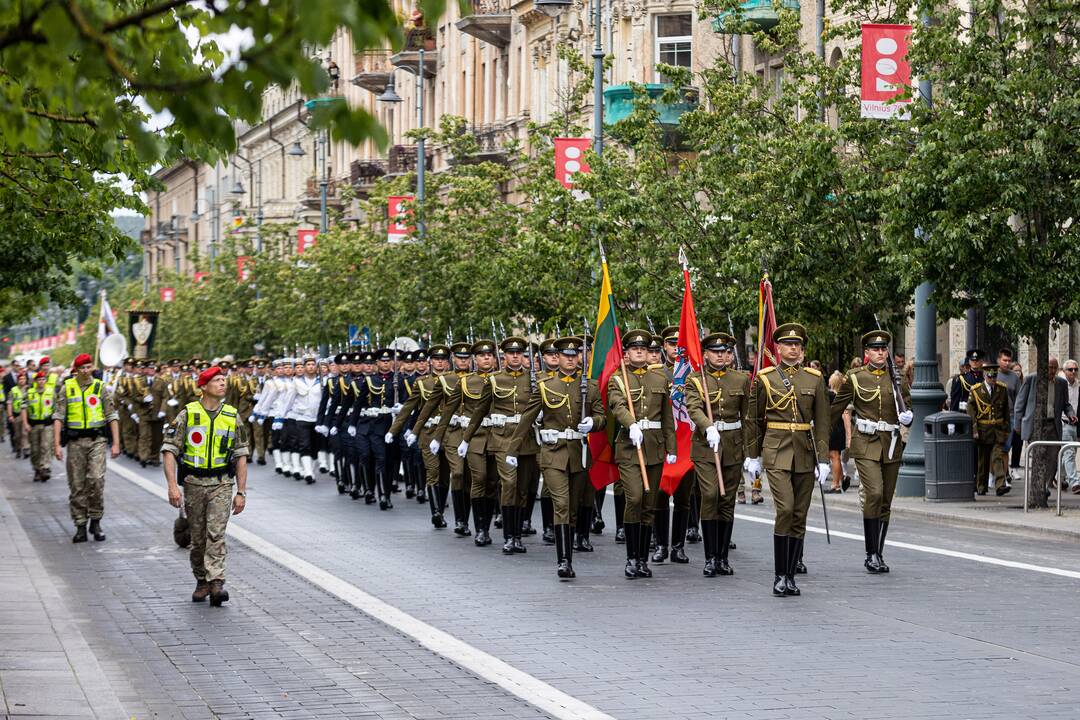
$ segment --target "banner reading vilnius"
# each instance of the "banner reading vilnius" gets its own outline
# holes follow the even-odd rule
[[[297,254],[303,254],[308,250],[316,246],[319,231],[316,229],[297,229]]]
[[[911,83],[910,65],[907,56],[912,25],[862,24],[861,69],[861,117],[868,118],[910,120],[911,97],[897,101],[896,96],[907,91]]]
[[[612,287],[605,255],[601,244],[600,250],[602,278],[595,334],[588,366],[589,378],[597,381],[604,407],[607,407],[607,389],[610,378],[618,371],[622,354],[621,338],[616,318]],[[592,432],[587,437],[593,461],[589,473],[594,488],[600,489],[617,481],[620,475],[614,460],[612,445],[615,423],[609,411],[605,431]]]
[[[682,265],[684,284],[684,293],[681,311],[677,349],[678,355],[672,374],[672,383],[670,393],[676,426],[677,460],[674,464],[663,466],[660,488],[666,494],[673,495],[683,477],[695,467],[690,457],[693,428],[686,405],[685,395],[687,379],[691,372],[700,372],[702,365],[702,352],[689,272],[684,252],[680,247],[680,261]]]
[[[414,196],[389,196],[388,201],[388,219],[387,240],[391,243],[399,243],[404,241],[414,234],[416,229],[412,222],[412,211],[407,208],[405,204],[414,202]]]
[[[588,138],[554,138],[555,176],[558,182],[571,191],[575,199],[582,200],[587,198],[588,194],[575,188],[575,175],[579,173],[589,173],[590,169],[585,159],[585,153],[593,142]]]

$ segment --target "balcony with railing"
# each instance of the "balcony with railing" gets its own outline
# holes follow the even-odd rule
[[[501,48],[509,45],[511,32],[510,0],[470,0],[471,12],[456,23],[456,27],[464,33]]]
[[[390,50],[365,50],[354,54],[355,73],[350,82],[355,85],[375,94],[381,94],[385,89],[389,81],[393,67],[390,62]]]
[[[390,63],[395,67],[405,69],[414,74],[419,72],[421,61],[421,50],[423,50],[423,73],[425,78],[435,78],[437,71],[437,47],[433,29],[424,26],[412,28],[406,31],[405,41],[402,51],[390,57]]]
[[[757,30],[767,30],[779,24],[779,10],[784,9],[800,12],[800,0],[748,0],[740,5],[736,12],[724,11],[715,16],[712,22],[712,30],[717,33],[728,34],[741,32],[738,27],[741,21],[749,23]]]
[[[392,178],[417,171],[417,145],[394,145],[390,150],[388,155],[386,178]],[[429,172],[433,166],[433,155],[429,152],[425,154],[426,160],[425,166]]]
[[[314,175],[309,175],[305,184],[305,190],[300,200],[300,204],[309,209],[319,209],[321,206],[321,185],[318,177]],[[343,204],[342,199],[339,197],[337,183],[333,178],[329,178],[326,191],[328,207],[341,208]]]
[[[513,137],[512,128],[507,124],[489,124],[471,125],[464,129],[464,133],[471,135],[475,143],[475,149],[467,155],[454,157],[448,159],[449,164],[474,164],[482,162],[491,162],[506,164],[509,160],[506,145]]]
[[[388,161],[383,159],[367,159],[365,160],[353,160],[350,164],[350,183],[356,189],[359,196],[366,197],[368,192],[380,178],[386,176],[388,169]]]

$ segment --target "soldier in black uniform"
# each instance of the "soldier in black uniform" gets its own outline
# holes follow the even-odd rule
[[[983,382],[983,374],[982,370],[986,355],[981,349],[971,349],[966,353],[965,362],[970,366],[970,370],[954,377],[950,387],[949,400],[949,410],[956,412],[967,412],[967,405],[971,390],[975,386]]]
[[[389,348],[383,348],[369,354],[374,361],[375,371],[365,377],[359,398],[360,402],[354,403],[350,423],[357,428],[356,433],[360,446],[360,456],[374,472],[370,474],[365,498],[369,505],[378,493],[380,511],[393,508],[391,497],[393,480],[391,457],[384,439],[391,426],[394,406],[394,378],[392,367],[394,351]]]

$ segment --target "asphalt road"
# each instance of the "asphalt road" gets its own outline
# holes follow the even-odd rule
[[[808,536],[801,598],[772,598],[771,507],[740,506],[734,534],[733,577],[703,579],[701,545],[688,545],[690,565],[654,564],[652,580],[623,579],[624,548],[613,541],[612,502],[605,507],[609,530],[594,540],[596,553],[575,555],[576,581],[558,582],[553,547],[527,537],[528,554],[503,557],[499,542],[484,548],[429,525],[427,508],[399,495],[387,513],[338,495],[327,475],[312,487],[256,467],[249,482],[248,510],[232,522],[227,580],[232,598],[222,611],[191,603],[186,555],[170,541],[174,511],[162,499],[162,474],[121,459],[107,477],[106,542],[72,546],[63,475],[44,485],[31,483],[29,464],[3,460],[0,475],[7,497],[49,572],[56,580],[121,701],[134,717],[231,718],[294,717],[402,718],[591,717],[640,718],[1077,718],[1080,692],[1075,610],[1080,597],[1080,558],[1073,542],[897,519],[890,532],[889,575],[870,576],[862,569],[861,522],[857,514],[832,509],[832,545],[818,532]],[[813,508],[810,524],[821,528],[821,508]]]

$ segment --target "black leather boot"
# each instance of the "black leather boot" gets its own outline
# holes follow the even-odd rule
[[[638,546],[638,557],[636,565],[636,572],[639,577],[652,578],[652,572],[649,568],[647,563],[648,557],[648,550],[653,528],[649,524],[641,523],[639,532],[640,536]]]
[[[485,525],[486,497],[472,498],[473,516],[474,544],[479,547],[489,544],[484,529]]]
[[[698,530],[700,518],[700,498],[697,492],[692,492],[690,500],[690,507],[687,528],[685,534],[685,541],[691,543],[696,543],[701,541],[702,537]],[[675,541],[675,537],[673,533],[673,546]]]
[[[496,529],[502,529],[504,526],[504,519],[502,514],[501,507],[494,512],[493,520],[493,524]]]
[[[106,536],[102,531],[100,525],[100,519],[94,518],[90,520],[89,527],[89,532],[95,541],[106,541]]]
[[[889,573],[889,568],[883,559],[883,551],[889,524],[888,520],[882,520],[879,518],[880,531],[877,546],[877,559],[880,573]]]
[[[656,509],[654,517],[654,522],[650,529],[655,531],[655,538],[656,546],[651,558],[654,563],[662,563],[667,559],[668,553],[670,532],[669,511],[666,505]],[[649,558],[648,553],[642,555],[643,558]],[[651,547],[646,544],[646,551]]]
[[[717,553],[718,555],[717,568],[718,573],[723,576],[729,576],[735,574],[728,561],[728,557],[730,546],[730,539],[733,527],[733,521],[719,520],[719,534],[717,542]]]
[[[468,510],[465,503],[464,490],[451,490],[451,498],[455,521],[455,526],[454,533],[459,536],[466,537],[472,534],[468,526]]]
[[[572,551],[570,526],[566,524],[562,524],[554,526],[554,531],[555,541],[558,563],[557,570],[557,574],[560,579],[571,579],[576,576],[572,566]]]
[[[88,538],[87,535],[87,529],[85,524],[80,524],[76,526],[76,532],[72,539],[72,543],[79,543],[86,542]]]
[[[686,512],[676,510],[673,514],[671,532],[671,549],[670,558],[673,563],[686,564],[690,562],[684,550],[684,544],[688,541],[687,528],[690,515]]]
[[[431,514],[431,521],[434,528],[446,528],[446,523],[438,507],[437,500],[437,494],[433,489],[427,496],[427,500]]]
[[[802,554],[803,544],[803,538],[796,538],[788,536],[787,545],[787,569],[786,584],[787,582],[786,594],[790,596],[798,596],[802,593],[795,583],[796,567]]]
[[[552,501],[550,497],[541,497],[540,499],[543,531],[542,540],[545,544],[553,544],[555,541],[554,526],[554,513]]]
[[[774,564],[774,576],[773,594],[776,596],[787,596],[787,550],[788,536],[777,535],[773,534]]]
[[[532,517],[536,500],[536,492],[534,488],[528,495],[522,517],[522,535],[534,535],[538,533],[532,524]]]
[[[579,512],[576,525],[576,538],[573,546],[574,550],[581,552],[592,552],[595,550],[589,540],[589,535],[592,524],[592,507],[586,508],[579,508]]]
[[[508,506],[502,506],[503,526],[502,526],[504,542],[501,553],[509,555],[514,553],[513,535],[514,515],[515,508]]]
[[[513,551],[516,553],[526,553],[527,549],[522,542],[522,536],[524,532],[524,514],[526,510],[526,506],[516,506],[513,508],[514,518],[514,526],[512,533]]]
[[[864,531],[864,543],[865,557],[864,566],[867,571],[872,574],[877,574],[881,572],[880,565],[877,558],[878,547],[879,529],[880,522],[878,518],[869,518],[863,517]]]
[[[592,535],[600,535],[606,526],[602,516],[602,511],[607,492],[606,487],[594,492],[594,510],[591,531]]]
[[[807,574],[807,568],[803,561],[803,543],[800,541],[799,547],[799,551],[796,558],[795,567],[795,574]]]
[[[631,579],[638,577],[636,570],[637,564],[637,554],[639,545],[640,523],[625,523],[622,529],[624,530],[626,542],[626,565],[624,569],[624,576]]]
[[[718,525],[718,521],[714,520],[701,520],[701,527],[704,541],[705,563],[703,570],[703,576],[711,578],[717,576],[716,565],[716,553]]]
[[[626,538],[624,528],[624,521],[623,521],[625,505],[625,495],[614,495],[614,502],[616,529],[615,543],[626,543]]]

